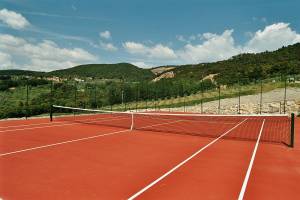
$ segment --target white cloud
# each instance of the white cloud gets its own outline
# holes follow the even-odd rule
[[[28,15],[39,16],[55,18],[60,18],[77,19],[86,20],[103,21],[111,21],[111,20],[107,18],[91,17],[76,15],[63,15],[51,13],[39,12],[34,12],[22,11],[22,13]]]
[[[196,36],[195,35],[191,35],[190,37],[189,35],[189,40],[191,41],[196,40]]]
[[[184,36],[180,35],[177,35],[176,38],[178,41],[183,42],[187,42],[187,41]]]
[[[111,34],[110,31],[109,31],[105,30],[107,31],[101,32],[99,33],[100,37],[104,39],[110,39],[111,38]]]
[[[28,26],[31,24],[25,19],[27,18],[24,17],[20,14],[13,11],[12,11],[5,9],[1,9],[0,12],[0,21],[1,21],[6,24],[10,27],[14,29],[23,29]]]
[[[244,50],[246,52],[256,52],[254,53],[260,52],[267,51],[265,50],[271,51],[275,50],[283,46],[285,46],[299,42],[300,42],[300,34],[294,31],[290,28],[288,23],[277,23],[265,27],[264,30],[258,30],[253,36],[247,43]]]
[[[119,49],[111,43],[108,43],[100,42],[101,47],[105,50],[113,52],[113,51],[117,51]]]
[[[137,62],[131,62],[131,64],[141,68],[148,68],[153,67],[151,65],[144,62],[139,61]]]
[[[149,50],[149,57],[153,58],[170,59],[175,58],[177,57],[172,49],[166,46],[160,45],[162,44],[158,44],[153,47],[150,47]]]
[[[128,53],[135,55],[140,55],[145,56],[149,58],[162,59],[173,59],[177,57],[174,51],[170,48],[161,44],[157,44],[153,46],[147,46],[143,44],[134,42],[126,42],[122,44],[124,45],[123,46]]]
[[[209,33],[205,33],[201,35],[202,39],[204,40],[203,43],[195,45],[189,44],[185,45],[183,49],[178,51],[177,53],[182,60],[188,63],[210,62],[215,61],[227,59],[241,52],[239,47],[235,46],[234,40],[232,36],[233,30],[226,30],[220,35]]]
[[[261,20],[263,23],[267,23],[267,18],[266,17],[262,17]]]
[[[92,47],[95,48],[102,48],[92,40],[88,38],[79,36],[71,35],[67,35],[54,32],[50,31],[43,30],[38,28],[32,28],[30,31],[40,34],[42,34],[49,35],[49,36],[61,39],[68,40],[76,41],[86,43]]]
[[[267,18],[265,17],[260,17],[262,18],[256,17],[252,17],[252,21],[256,22],[259,21],[257,22],[267,23]]]
[[[144,45],[140,43],[132,42],[125,42],[123,45],[123,46],[127,52],[131,53],[132,54],[146,54],[148,48]]]
[[[2,52],[0,52],[0,68],[4,69],[8,69],[14,66],[13,65],[12,59],[10,55]]]
[[[198,35],[191,35],[187,37],[185,37],[182,35],[176,35],[176,39],[181,42],[187,43],[191,43],[193,41],[197,39]]]
[[[253,53],[257,53],[265,51],[273,51],[284,46],[290,45],[295,43],[300,42],[300,34],[290,28],[288,23],[277,23],[267,26],[263,30],[259,30],[254,33],[246,32],[247,35],[250,39],[243,45],[236,45],[233,36],[232,37],[233,30],[226,30],[220,35],[213,33],[205,33],[197,36],[201,39],[201,44],[186,44],[183,48],[176,51],[176,53],[180,59],[178,62],[185,63],[191,63],[212,62],[227,59],[235,55],[248,52]]]
[[[33,43],[25,40],[21,38],[6,34],[0,34],[0,51],[13,57],[17,67],[19,68],[36,70],[47,71],[51,70],[71,67],[75,65],[86,63],[94,62],[98,60],[98,58],[92,54],[80,48],[62,48],[58,46],[55,42],[49,40],[45,40],[41,42],[37,43]]]

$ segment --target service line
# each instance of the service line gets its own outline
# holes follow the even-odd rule
[[[88,120],[82,120],[74,123],[72,122],[73,123],[66,122],[62,124],[49,125],[45,126],[31,127],[27,128],[13,129],[5,130],[1,130],[0,133],[12,132],[17,131],[30,130],[46,128],[57,127],[64,126],[77,125],[81,123],[88,122],[86,123],[91,122],[100,122],[111,121],[127,119],[128,118],[115,117],[114,118],[110,118],[103,120],[96,120],[92,121]]]

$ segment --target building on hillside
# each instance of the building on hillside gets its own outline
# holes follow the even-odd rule
[[[77,82],[84,82],[84,80],[79,78],[75,78],[73,79]]]

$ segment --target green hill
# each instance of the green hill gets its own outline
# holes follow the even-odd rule
[[[267,51],[262,53],[252,54],[248,53],[235,56],[227,60],[217,62],[209,63],[192,64],[177,66],[163,66],[150,69],[143,69],[128,63],[106,64],[93,64],[81,65],[66,69],[53,71],[48,73],[19,70],[0,70],[0,75],[17,75],[46,76],[75,77],[93,77],[107,79],[121,79],[123,78],[128,81],[147,81],[168,72],[173,72],[174,76],[173,80],[200,80],[204,77],[211,74],[217,74],[214,78],[216,81],[222,84],[227,84],[235,82],[242,78],[250,80],[258,79],[262,78],[263,79],[276,76],[280,76],[286,74],[300,74],[300,43],[281,48],[272,52]]]
[[[149,69],[145,69],[139,68],[131,64],[127,63],[119,63],[117,64],[92,64],[82,65],[71,68],[60,70],[58,70],[48,73],[48,75],[62,76],[69,77],[67,76],[89,77],[94,77],[106,79],[123,79],[131,81],[147,80],[151,80],[154,76],[154,75]]]
[[[0,70],[0,75],[13,76],[41,76],[45,74],[44,72],[40,72],[27,70],[21,70],[14,69],[10,70]]]
[[[287,74],[300,74],[300,43],[281,48],[275,51],[271,52],[266,52],[254,54],[241,54],[233,57],[227,60],[211,63],[205,63],[193,65],[189,65],[175,66],[175,68],[171,70],[165,72],[173,71],[176,79],[190,79],[199,80],[204,77],[210,74],[219,74],[214,78],[219,82],[223,83],[234,82],[238,82],[239,77],[253,79],[265,78]]]

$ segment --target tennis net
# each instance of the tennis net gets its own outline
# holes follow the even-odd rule
[[[293,146],[293,118],[288,115],[206,115],[194,113],[145,112],[118,112],[102,110],[77,108],[53,105],[51,115],[51,120],[60,121],[69,121],[94,125],[117,127],[133,130],[150,131],[153,133],[174,134],[179,134],[208,137],[217,137],[234,127],[235,128],[223,137],[226,139],[249,140],[256,141],[258,137],[261,127],[262,131],[261,142],[279,143],[283,143],[289,146]],[[263,122],[264,122],[264,126],[262,127]]]

